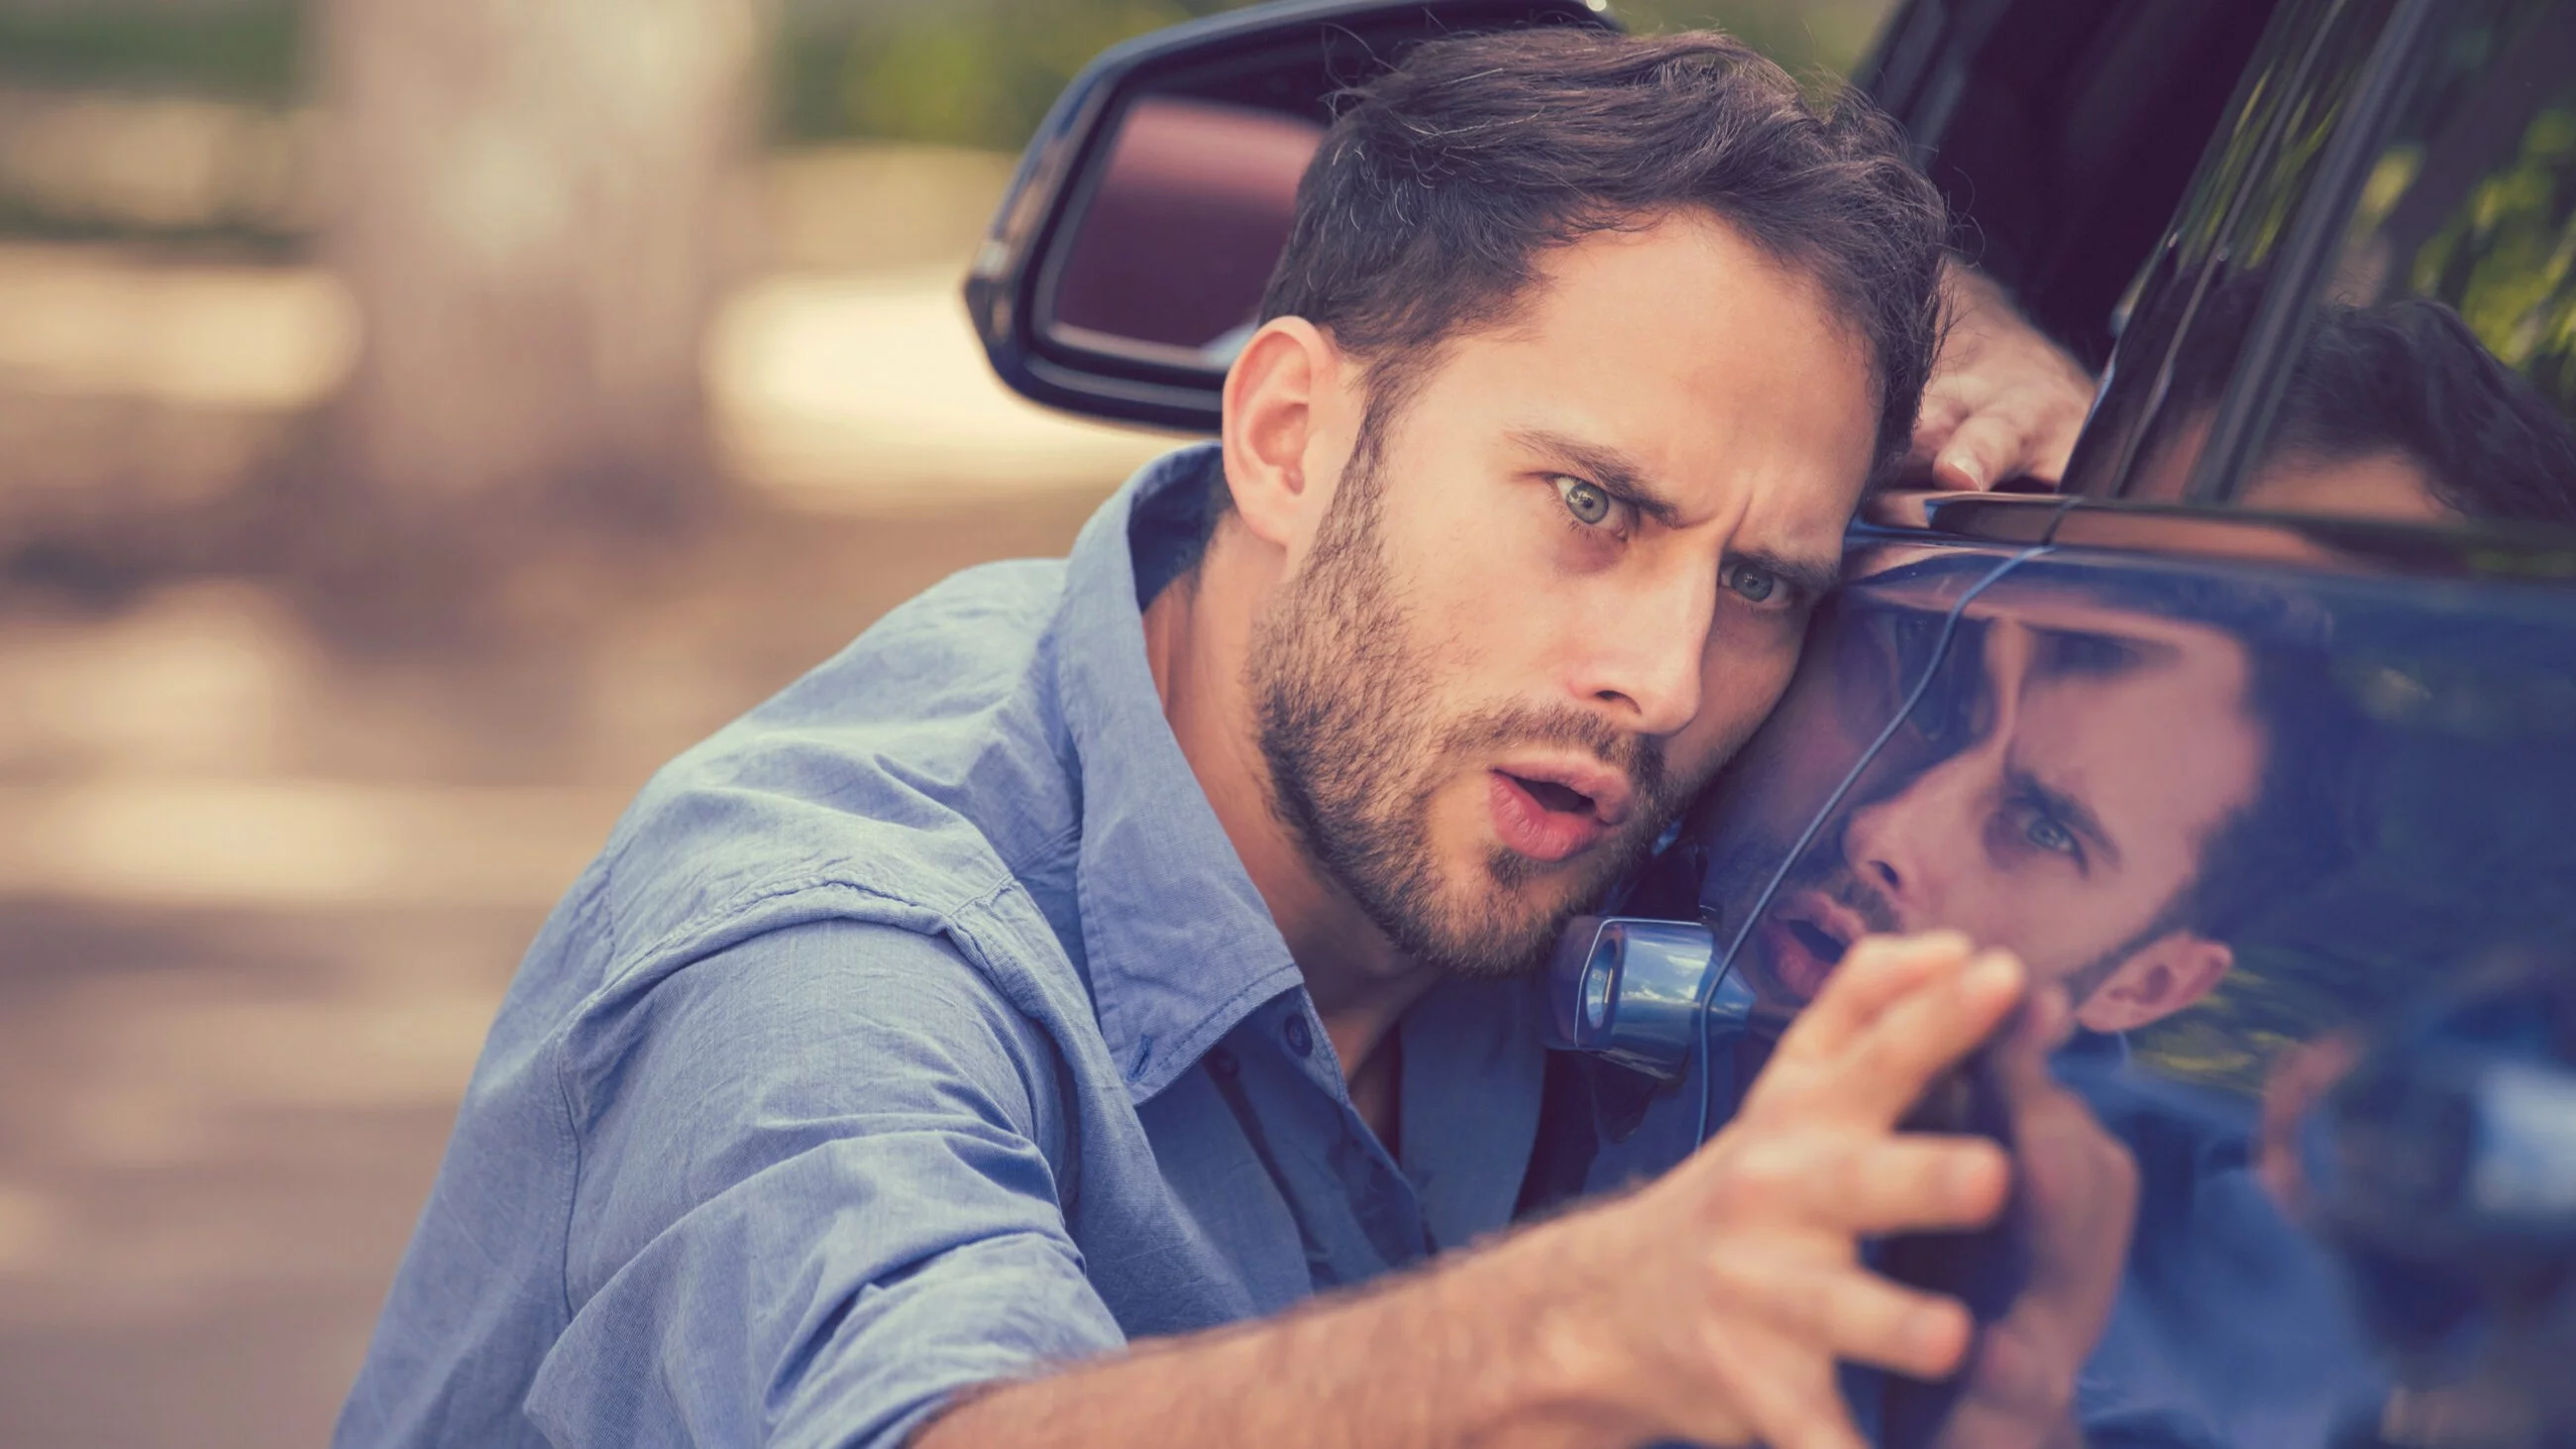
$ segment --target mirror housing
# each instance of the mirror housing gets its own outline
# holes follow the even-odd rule
[[[1391,67],[1410,46],[1426,39],[1553,23],[1617,29],[1600,0],[1280,0],[1160,30],[1106,51],[1066,88],[1032,140],[966,280],[966,306],[992,366],[1009,387],[1034,401],[1091,417],[1208,434],[1220,428],[1222,385],[1287,236],[1297,183],[1331,119],[1332,96]]]

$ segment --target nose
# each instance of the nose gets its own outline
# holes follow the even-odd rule
[[[1715,580],[1678,569],[1597,616],[1590,630],[1589,677],[1580,691],[1614,710],[1624,728],[1653,737],[1671,736],[1689,725],[1700,713],[1704,662],[1708,650],[1715,605]]]
[[[1909,928],[1970,925],[1954,915],[1986,901],[1992,882],[1981,874],[1983,822],[2004,788],[2005,756],[2015,733],[2021,687],[2029,666],[2031,641],[2028,629],[1999,625],[1989,632],[1983,647],[1982,720],[1976,741],[1920,770],[1914,777],[1852,815],[1841,838],[1844,861],[1853,874],[1885,894]]]
[[[1842,841],[1845,864],[1857,877],[1887,897],[1904,921],[1940,924],[1941,862],[1971,845],[1974,835],[1963,833],[1962,794],[1968,783],[1964,759],[1954,758],[1926,771],[1897,792],[1855,811],[1845,828]]]

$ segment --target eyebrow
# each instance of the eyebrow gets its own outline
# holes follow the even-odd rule
[[[2122,854],[2098,816],[2076,796],[2041,779],[2027,767],[2007,760],[2004,769],[2005,781],[2012,791],[2038,803],[2053,816],[2090,842],[2111,865],[2118,866]]]
[[[1509,435],[1511,441],[1524,449],[1554,457],[1640,512],[1663,527],[1678,527],[1683,513],[1679,505],[1658,492],[1644,480],[1644,468],[1631,457],[1618,449],[1589,443],[1545,429],[1517,429]]]
[[[1645,481],[1643,467],[1625,452],[1544,429],[1515,429],[1508,437],[1521,448],[1555,458],[1659,525],[1668,528],[1681,526],[1683,509]],[[1794,558],[1763,547],[1733,549],[1729,558],[1779,576],[1814,599],[1832,591],[1840,583],[1840,559]]]
[[[1755,547],[1736,550],[1731,554],[1734,559],[1779,576],[1801,591],[1810,599],[1821,598],[1839,585],[1841,574],[1839,557],[1831,561],[1786,556],[1767,549]]]
[[[2091,629],[2062,629],[2031,625],[2028,630],[2041,648],[2035,651],[2030,682],[2050,681],[2071,676],[2100,678],[2125,674],[2169,659],[2179,653],[2170,643]]]

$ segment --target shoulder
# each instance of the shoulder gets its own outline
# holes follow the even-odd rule
[[[728,1309],[739,1302],[739,1282],[772,1274],[800,1316],[809,1300],[792,1282],[800,1273],[847,1276],[852,1291],[993,1233],[1029,1232],[1060,1240],[1067,1186],[1079,1178],[1074,1072],[1050,1032],[1016,1009],[951,940],[884,923],[842,919],[803,924],[740,941],[640,989],[591,1002],[566,1039],[566,1084],[580,1163],[565,1239],[564,1277],[569,1301],[585,1305],[620,1281],[659,1309],[715,1283]]]
[[[988,565],[954,577],[888,614],[843,651],[657,773],[621,821],[602,856],[602,916],[616,936],[614,976],[806,920],[853,914],[935,931],[1012,885],[1047,881],[1080,828],[1075,765],[1056,699],[1055,649],[1064,567],[1055,561]]]
[[[952,940],[883,922],[842,918],[818,920],[752,936],[658,978],[648,989],[609,993],[589,1004],[566,1041],[587,1127],[640,1100],[655,1104],[644,1113],[657,1140],[686,1141],[692,1121],[721,1136],[757,1122],[835,1124],[944,1102],[1030,1139],[1040,1139],[1054,1114],[1061,1050],[1050,1031],[1019,1008]]]

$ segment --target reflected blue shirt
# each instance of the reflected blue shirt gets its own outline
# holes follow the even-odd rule
[[[895,1445],[962,1388],[1166,1335],[1281,1311],[1322,1288],[1368,1279],[1505,1224],[1527,1167],[1543,1076],[1534,1000],[1522,986],[1448,984],[1402,1019],[1401,1161],[1360,1121],[1294,962],[1171,735],[1146,661],[1140,607],[1188,558],[1214,450],[1201,446],[1150,465],[1091,519],[1067,559],[970,569],[893,612],[840,655],[656,775],[539,935],[501,1008],[337,1435],[340,1445]]]

